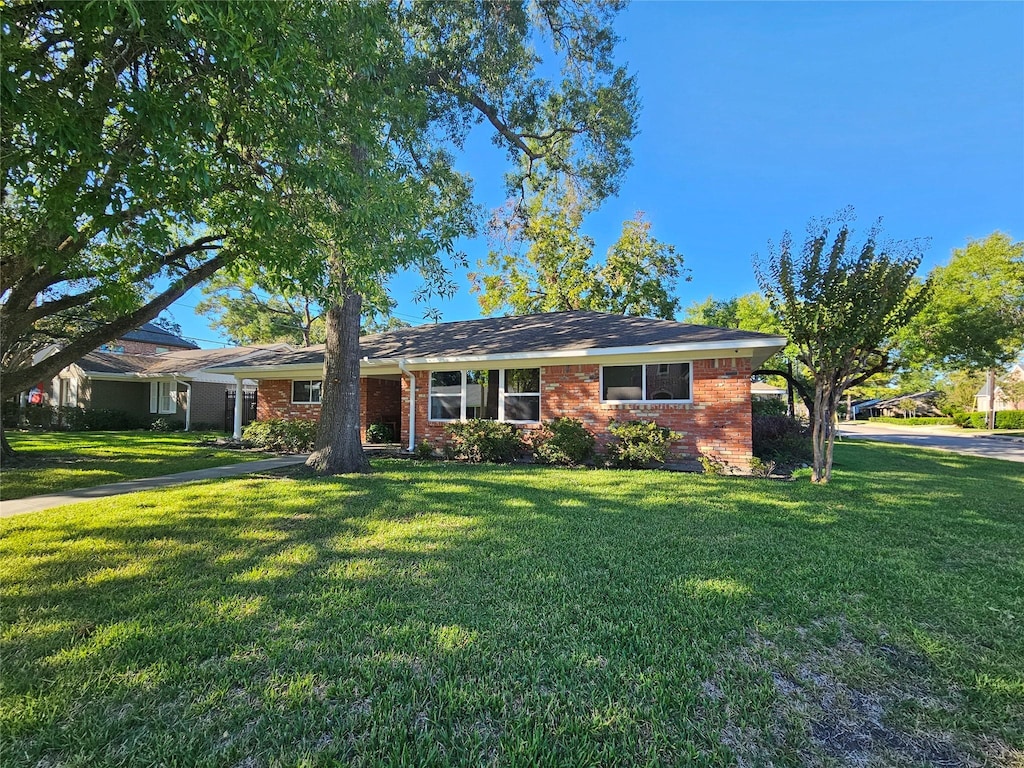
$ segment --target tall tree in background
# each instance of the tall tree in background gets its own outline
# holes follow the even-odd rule
[[[991,388],[996,378],[995,369],[1006,365],[1018,357],[1024,349],[1024,242],[1014,242],[1004,233],[996,232],[981,240],[970,240],[964,248],[955,250],[948,264],[934,269],[930,277],[933,287],[929,300],[901,337],[901,345],[909,359],[947,370],[988,371],[988,383]],[[989,423],[994,427],[994,398],[990,398]]]
[[[202,287],[203,299],[196,305],[196,311],[210,318],[211,327],[227,336],[235,345],[251,345],[284,342],[307,347],[324,341],[323,307],[317,298],[292,291],[266,289],[254,275],[222,273],[214,277]]]
[[[673,319],[679,307],[673,290],[680,279],[690,279],[681,257],[671,245],[659,242],[652,236],[651,225],[640,213],[623,224],[622,232],[601,263],[594,259],[594,240],[580,231],[588,206],[571,186],[563,183],[530,194],[526,200],[510,203],[492,221],[492,239],[495,245],[479,270],[470,276],[484,314],[503,312],[518,314],[585,309],[631,315]]]
[[[333,193],[353,187],[347,181],[358,175],[349,157],[333,150],[338,135],[373,135],[371,116],[382,95],[353,85],[359,73],[376,70],[389,54],[378,33],[391,25],[390,9],[376,4],[317,2],[272,3],[140,2],[10,4],[3,10],[0,142],[3,182],[0,216],[0,371],[4,398],[49,378],[85,353],[154,318],[185,292],[237,259],[290,269],[312,248],[308,223],[293,212],[293,190],[323,188]],[[55,341],[62,350],[40,361],[32,361],[36,352]]]
[[[777,248],[770,244],[766,260],[755,258],[757,280],[791,343],[798,347],[798,359],[809,371],[815,383],[812,425],[812,483],[827,483],[831,476],[836,414],[843,392],[889,366],[889,352],[899,330],[921,309],[929,290],[914,279],[922,257],[921,244],[917,241],[879,243],[880,223],[871,228],[861,246],[850,243],[853,209],[845,209],[832,218],[810,221],[807,238],[799,253],[794,253],[791,234],[785,233]]]

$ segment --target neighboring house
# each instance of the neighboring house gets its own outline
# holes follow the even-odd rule
[[[419,326],[361,337],[361,428],[380,421],[394,424],[409,450],[425,439],[436,447],[444,443],[446,424],[460,419],[485,418],[515,423],[528,432],[550,418],[571,417],[583,421],[603,445],[610,439],[610,422],[637,419],[652,420],[681,434],[673,449],[692,458],[703,450],[740,465],[751,457],[751,372],[786,344],[786,338],[757,333],[587,311],[570,311]],[[279,350],[257,353],[240,364],[220,365],[209,371],[259,381],[258,418],[319,418],[323,346],[296,351]]]
[[[251,355],[266,351],[269,347],[236,347],[210,350],[199,349],[179,350],[159,355],[140,355],[93,352],[61,371],[55,379],[58,402],[61,406],[122,411],[145,421],[151,421],[161,417],[183,422],[187,431],[194,424],[215,425],[219,429],[225,422],[225,394],[236,385],[235,377],[206,370],[220,364],[241,362]],[[285,344],[270,348],[287,348]]]
[[[768,400],[773,399],[786,400],[788,394],[786,389],[767,384],[767,383],[756,381],[751,381],[751,396],[755,399],[764,399]]]
[[[118,411],[135,417],[141,423],[148,423],[161,417],[184,423],[187,430],[194,424],[216,425],[219,429],[224,425],[227,392],[235,390],[236,378],[204,370],[214,365],[240,361],[253,354],[271,349],[288,348],[285,344],[266,346],[203,350],[195,344],[151,323],[148,323],[113,342],[104,345],[63,369],[49,382],[42,382],[24,395],[25,405],[44,405]],[[40,351],[36,359],[44,358],[56,350],[56,346]],[[244,389],[255,390],[255,385],[251,384]]]
[[[1015,400],[1005,391],[1003,387],[996,383],[995,388],[995,411],[1012,410],[1024,410],[1024,399]],[[975,395],[975,411],[989,412],[991,395],[988,380]],[[1014,365],[1004,378],[1017,382],[1024,381],[1024,368],[1019,363]]]
[[[938,406],[938,402],[941,397],[941,393],[936,391],[927,391],[904,395],[858,404],[856,411],[856,418],[890,417],[922,417],[941,416],[942,413]]]

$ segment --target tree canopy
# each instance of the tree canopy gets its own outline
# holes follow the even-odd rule
[[[955,249],[948,264],[934,268],[930,276],[932,287],[930,298],[902,335],[900,344],[910,361],[932,365],[943,370],[976,370],[1001,367],[1017,358],[1024,349],[1024,242],[1014,242],[1004,233],[996,232],[983,239],[969,241],[963,249]]]
[[[810,221],[807,237],[800,251],[794,251],[792,237],[787,231],[777,247],[770,244],[767,259],[755,258],[755,270],[759,284],[790,342],[797,347],[799,361],[807,368],[814,382],[814,408],[812,412],[813,482],[824,483],[830,479],[835,432],[834,425],[838,404],[846,389],[889,367],[889,352],[898,331],[921,309],[929,291],[914,278],[923,254],[921,241],[881,241],[881,222],[870,228],[860,246],[851,242],[853,209],[846,209],[829,218]]]
[[[677,281],[690,277],[674,247],[654,239],[650,224],[641,213],[623,223],[621,235],[609,249],[603,262],[595,259],[593,238],[580,231],[587,207],[571,186],[562,184],[530,194],[526,200],[510,203],[492,219],[491,230],[494,246],[486,259],[470,277],[485,315],[504,311],[513,314],[586,309],[622,314],[673,319],[680,305],[674,292]]]

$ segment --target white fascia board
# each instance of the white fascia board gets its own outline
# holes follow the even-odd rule
[[[540,365],[575,364],[585,361],[597,361],[612,359],[626,363],[653,360],[669,355],[682,356],[688,359],[703,359],[711,353],[724,357],[753,357],[755,367],[787,344],[786,337],[767,337],[762,339],[742,339],[705,342],[691,342],[657,345],[640,345],[605,348],[570,349],[535,352],[402,358],[405,367],[411,370],[438,370],[464,368],[467,364],[516,362],[520,364],[533,363]],[[218,372],[257,379],[311,377],[322,375],[323,365],[316,363],[220,367]],[[360,360],[360,372],[364,375],[400,373],[399,358],[364,359]]]

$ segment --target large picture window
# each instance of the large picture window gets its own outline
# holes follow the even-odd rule
[[[458,371],[435,371],[430,374],[429,417],[431,421],[450,421],[468,419],[486,419],[516,422],[540,422],[540,368],[526,369],[489,369]]]
[[[322,382],[319,380],[296,380],[292,382],[292,403],[299,404],[319,404],[321,401],[321,394]]]
[[[691,401],[691,367],[689,363],[658,363],[646,365],[603,366],[601,372],[601,399],[606,402],[649,402],[654,401],[687,402]]]

